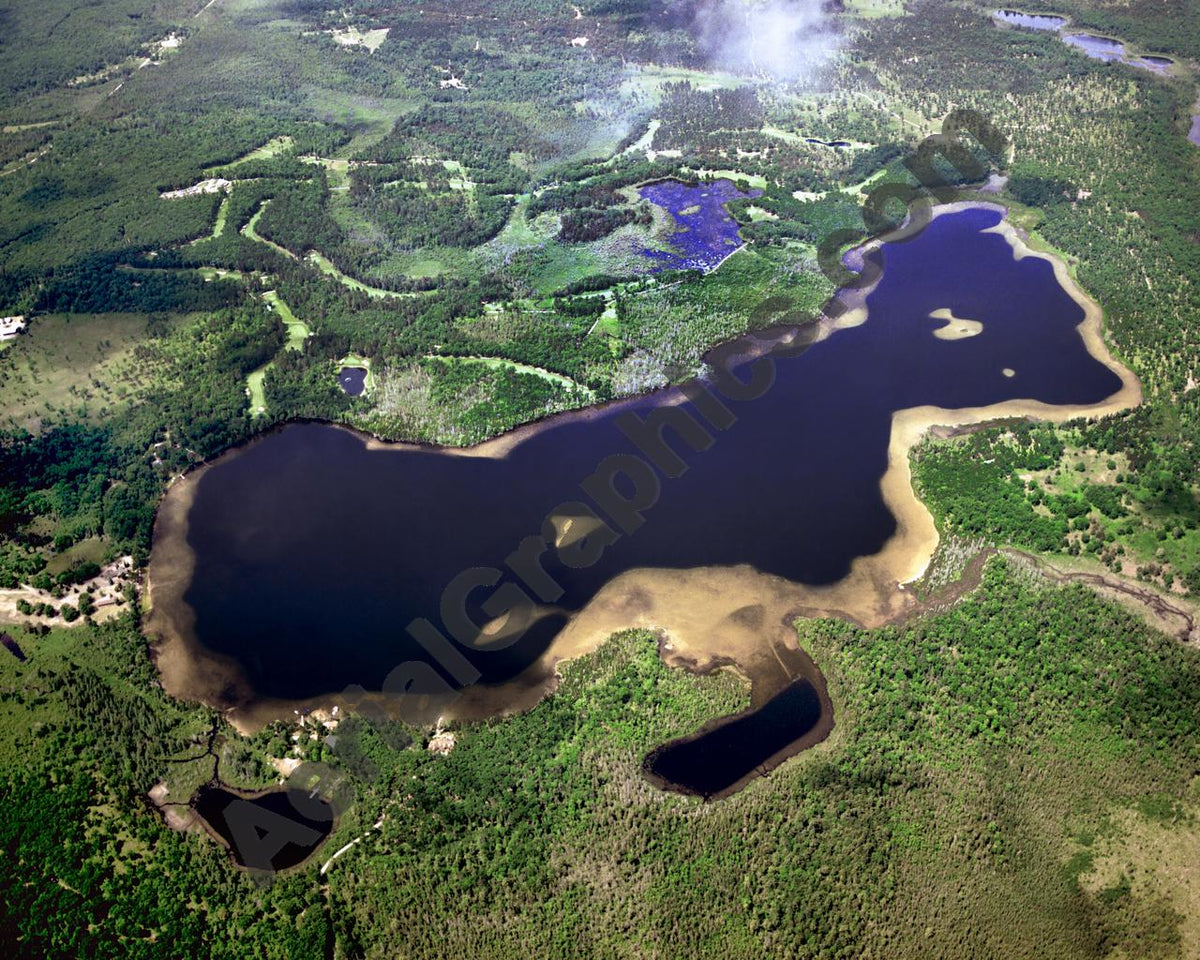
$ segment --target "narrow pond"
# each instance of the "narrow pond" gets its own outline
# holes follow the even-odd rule
[[[670,429],[665,435],[685,469],[659,446],[630,439],[631,425],[674,404],[708,424],[705,413],[677,388],[553,420],[525,434],[500,457],[464,456],[432,448],[371,443],[345,429],[316,424],[292,424],[220,459],[192,482],[184,532],[156,536],[154,552],[191,575],[153,583],[156,613],[175,625],[188,651],[205,658],[209,696],[232,706],[257,700],[292,701],[339,693],[351,685],[379,691],[390,671],[409,661],[430,662],[428,630],[421,641],[404,627],[424,619],[461,642],[446,640],[471,666],[451,668],[454,683],[476,670],[487,685],[512,680],[539,658],[570,616],[625,570],[744,566],[800,584],[833,584],[846,576],[854,560],[879,551],[898,529],[881,493],[894,412],[924,405],[961,409],[1023,399],[1070,406],[1097,404],[1122,388],[1122,379],[1090,353],[1077,328],[1085,313],[1041,257],[1016,258],[1006,238],[990,230],[1002,220],[999,210],[975,208],[939,216],[915,238],[878,249],[883,276],[867,298],[868,320],[776,361],[772,388],[753,402],[726,401],[733,419],[697,451]],[[612,454],[643,463],[648,473],[612,476],[609,496],[646,502],[638,516],[615,517],[582,485]],[[538,602],[537,617],[510,616],[511,642],[497,643],[482,625],[520,608],[519,597]],[[523,541],[540,534],[548,548],[539,556],[543,576],[511,561]],[[698,792],[718,793],[719,780],[739,781],[763,759],[745,750],[746,770],[728,762]],[[479,569],[492,569],[459,606],[444,601],[446,586]],[[807,656],[796,654],[808,665],[791,676],[820,679]],[[787,739],[803,737],[806,721],[795,720]],[[771,708],[794,719],[792,699]],[[652,479],[660,491],[645,500]],[[645,460],[654,450],[658,471]]]
[[[1062,32],[1068,21],[1063,17],[1053,15],[1031,14],[1013,10],[1004,9],[993,12],[994,19],[1021,28],[1058,33],[1062,41],[1078,49],[1091,58],[1106,62],[1120,62],[1137,68],[1164,75],[1168,73],[1175,62],[1171,59],[1163,56],[1151,55],[1133,56],[1127,52],[1125,44],[1121,40],[1081,32],[1067,33]]]
[[[767,772],[781,761],[805,746],[808,735],[818,730],[824,717],[823,702],[819,692],[807,678],[794,681],[760,707],[721,721],[693,735],[656,748],[644,761],[644,770],[648,778],[658,786],[715,800],[729,793],[757,774]]]
[[[1056,32],[1066,25],[1066,18],[1053,15],[1031,14],[1013,10],[1000,10],[995,12],[994,16],[998,19],[1011,25],[1030,29]]]

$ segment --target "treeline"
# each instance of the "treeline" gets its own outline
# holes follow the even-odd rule
[[[66,538],[54,538],[58,551],[85,537],[105,536],[115,554],[130,553],[141,563],[148,557],[154,513],[167,478],[191,465],[210,458],[249,437],[252,427],[247,411],[245,376],[280,351],[284,341],[283,326],[273,314],[261,307],[207,314],[170,341],[136,347],[164,370],[149,389],[144,403],[123,411],[104,424],[48,423],[40,433],[14,432],[0,438],[0,524],[17,547],[40,548],[46,544],[23,528],[35,517],[46,517]],[[0,576],[9,581],[31,577],[25,549],[0,554]]]
[[[663,84],[662,101],[659,111],[661,122],[654,139],[655,148],[707,152],[715,148],[725,151],[742,146],[737,131],[759,131],[764,121],[764,112],[756,90],[752,85],[712,91],[698,90],[685,80]]]
[[[91,255],[67,268],[56,270],[46,282],[35,303],[35,309],[46,313],[169,312],[199,312],[231,307],[242,299],[243,293],[236,285],[225,283],[208,283],[199,275],[158,270],[138,270],[122,269],[123,261],[130,259],[127,253]]]
[[[14,628],[30,660],[22,664],[10,657],[0,666],[0,696],[6,718],[0,728],[0,801],[21,813],[0,823],[0,894],[6,906],[0,924],[0,947],[8,957],[243,957],[248,944],[258,956],[277,958],[324,958],[333,932],[312,871],[258,885],[234,867],[226,852],[203,834],[171,831],[146,798],[146,791],[198,752],[212,721],[208,711],[170,701],[160,690],[133,610],[112,621],[38,635]],[[233,730],[220,733],[246,746]]]

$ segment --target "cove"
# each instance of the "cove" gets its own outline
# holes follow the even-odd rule
[[[774,383],[752,403],[718,395],[732,423],[679,387],[546,421],[472,452],[373,442],[344,428],[312,423],[291,424],[223,457],[174,487],[160,510],[151,562],[151,631],[167,690],[236,710],[287,713],[296,701],[353,704],[358,690],[378,691],[398,664],[432,661],[447,684],[459,684],[463,667],[432,656],[405,626],[422,619],[449,636],[443,590],[465,571],[487,567],[504,573],[498,583],[470,594],[465,609],[476,626],[502,614],[496,603],[523,590],[538,600],[538,615],[514,643],[498,646],[477,626],[473,644],[446,640],[482,681],[469,689],[480,715],[508,712],[552,686],[554,652],[594,611],[614,582],[629,585],[606,625],[630,626],[638,618],[670,628],[654,607],[655,582],[667,580],[684,613],[701,612],[717,638],[723,623],[747,624],[745,649],[706,651],[735,661],[751,679],[756,709],[800,677],[820,691],[824,717],[831,713],[818,669],[786,636],[788,616],[815,608],[807,592],[836,591],[872,562],[870,607],[840,602],[836,609],[867,623],[878,604],[898,601],[893,545],[905,551],[920,517],[900,515],[896,489],[908,490],[906,449],[893,453],[897,429],[1023,413],[1061,417],[1127,406],[1137,384],[1101,353],[1098,309],[1068,292],[1066,271],[1016,245],[1003,231],[1000,208],[975,207],[943,213],[907,242],[884,242],[865,254],[882,267],[882,276],[864,298],[865,321],[800,332],[813,346],[774,357]],[[611,454],[648,462],[646,448],[654,451],[660,492],[630,532],[588,499],[583,484]],[[690,443],[670,428],[648,448],[621,429],[671,408],[688,412],[710,438]],[[553,595],[540,577],[518,578],[507,563],[527,537],[546,539],[540,567],[561,592]],[[781,597],[770,617],[755,609],[765,577]],[[970,337],[946,338],[947,315],[972,323]],[[567,562],[580,544],[598,548],[590,565]],[[684,583],[699,567],[708,571],[694,595]],[[591,635],[571,641],[570,652],[585,649]],[[729,596],[732,608],[709,616]],[[629,478],[615,486],[631,495]]]

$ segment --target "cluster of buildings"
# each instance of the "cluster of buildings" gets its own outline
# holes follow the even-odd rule
[[[22,314],[13,316],[0,317],[0,341],[5,341],[13,339],[23,332],[26,326],[25,318]]]

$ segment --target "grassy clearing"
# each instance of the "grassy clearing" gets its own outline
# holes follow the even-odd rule
[[[150,338],[148,317],[140,314],[97,314],[93,315],[49,315],[37,318],[23,336],[16,338],[0,356],[0,404],[3,427],[38,430],[43,419],[66,411],[88,420],[108,416],[139,396],[152,380],[153,372],[133,357],[134,347]],[[184,318],[178,317],[165,321],[170,329],[183,325]]]
[[[249,239],[266,245],[287,257],[294,260],[298,258],[295,254],[269,239],[262,236],[257,232],[256,227],[271,200],[266,198],[260,205],[241,230],[242,235]]]
[[[216,239],[223,235],[227,220],[229,201],[229,197],[227,194],[220,203],[214,223],[213,230],[211,235],[212,239]]]
[[[309,156],[298,158],[305,163],[322,166],[326,171],[329,188],[331,192],[348,192],[350,187],[350,179],[349,175],[350,161],[343,158],[329,158]]]
[[[551,241],[527,255],[523,262],[526,275],[536,294],[544,296],[586,277],[601,274],[617,276],[633,276],[647,273],[652,264],[641,254],[642,249],[661,247],[655,226],[646,227],[629,223],[608,236],[590,243],[568,244]],[[663,210],[667,221],[671,216]],[[665,232],[666,221],[655,221],[662,223]]]
[[[389,28],[380,28],[363,31],[351,27],[346,29],[329,31],[334,41],[340,46],[363,46],[368,52],[373,54],[385,41],[389,33]]]
[[[756,174],[750,174],[734,169],[716,169],[700,168],[688,171],[698,176],[719,179],[728,179],[734,181],[745,181],[754,189],[766,189],[767,181],[764,176]]]
[[[336,279],[345,286],[365,293],[372,298],[405,297],[412,297],[418,294],[390,291],[371,286],[359,280],[348,276],[341,271],[327,258],[316,250],[308,252],[306,259],[317,266],[324,273]]]
[[[606,302],[604,310],[589,331],[589,335],[605,335],[615,338],[619,338],[620,328],[615,296],[612,290],[602,292]]]
[[[343,91],[311,86],[302,90],[303,105],[318,115],[349,128],[360,130],[346,146],[336,151],[339,157],[353,158],[356,153],[383,138],[399,117],[417,110],[421,101],[416,98],[376,98]]]
[[[593,391],[564,375],[547,370],[543,368],[496,357],[429,356],[425,359],[435,359],[455,364],[481,366],[491,370],[502,370],[507,369],[520,373],[532,375],[556,384],[585,392],[591,396]],[[359,363],[348,364],[344,360],[342,365],[364,365]]]
[[[7,134],[13,134],[54,126],[62,122],[57,120],[51,120],[39,122],[0,126],[0,133]]]
[[[723,89],[734,89],[750,82],[744,78],[721,72],[710,72],[679,67],[651,65],[634,66],[619,87],[620,95],[624,98],[639,97],[649,99],[656,103],[660,101],[663,87],[669,83],[687,82],[697,89],[704,91]]]
[[[290,349],[302,350],[305,339],[312,335],[311,329],[302,321],[296,318],[288,304],[279,297],[276,291],[272,290],[264,293],[262,298],[272,309],[276,311],[287,328],[288,337],[286,347]]]
[[[887,175],[887,169],[885,168],[878,171],[859,183],[848,187],[843,190],[844,193],[860,198],[864,197],[867,190]]]
[[[623,153],[627,154],[636,153],[644,153],[652,148],[654,136],[661,125],[661,121],[656,118],[649,121],[647,129],[639,139],[630,145]],[[613,157],[612,162],[616,162],[616,157]]]
[[[763,126],[761,132],[765,135],[793,144],[801,146],[808,146],[806,139],[803,135],[768,124]]]
[[[517,197],[506,224],[497,236],[476,250],[476,254],[489,261],[499,260],[518,249],[537,246],[551,240],[559,229],[560,220],[556,214],[550,212],[544,213],[530,221],[527,215],[531,195],[523,194]]]
[[[205,168],[204,173],[209,174],[224,170],[230,170],[248,162],[269,159],[279,155],[292,146],[293,139],[289,134],[270,139],[261,146],[227,164],[223,164]]]
[[[275,290],[265,292],[262,296],[263,301],[279,315],[287,330],[287,339],[283,349],[302,350],[305,340],[313,334],[309,326],[296,317],[287,303],[279,297]],[[266,404],[264,386],[265,375],[273,362],[269,362],[248,374],[246,379],[251,415],[257,417],[266,412]]]
[[[52,556],[47,563],[46,571],[53,576],[70,569],[83,562],[90,562],[99,565],[103,564],[107,555],[108,543],[104,538],[95,536],[86,538],[63,551]]]
[[[469,272],[488,269],[486,260],[482,267],[473,252],[451,247],[424,247],[416,250],[390,254],[371,268],[372,277],[381,280],[392,278],[422,279],[439,277],[445,275],[459,276]]]
[[[270,367],[269,363],[252,372],[247,377],[247,390],[250,401],[250,411],[252,416],[260,416],[266,412],[266,404],[264,388],[264,382],[266,371]]]
[[[846,14],[863,19],[876,19],[906,16],[905,0],[845,0],[844,6]]]
[[[752,222],[758,222],[778,219],[778,215],[761,207],[750,205],[747,210]]]

